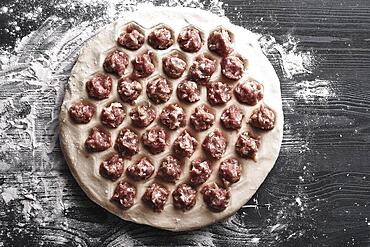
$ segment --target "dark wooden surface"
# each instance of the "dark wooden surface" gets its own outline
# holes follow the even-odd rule
[[[52,99],[57,93],[53,92],[41,97],[33,93],[36,85],[27,83],[28,78],[19,81],[5,75],[10,71],[0,71],[0,122],[2,130],[0,140],[0,246],[120,246],[189,245],[214,246],[370,246],[370,41],[370,2],[366,0],[340,1],[321,0],[237,1],[233,0],[224,5],[226,14],[234,23],[260,33],[274,36],[278,42],[283,43],[291,36],[299,40],[297,50],[303,52],[310,52],[314,58],[310,73],[288,77],[282,72],[281,55],[272,49],[268,55],[281,80],[286,125],[280,156],[273,170],[251,201],[234,216],[225,221],[194,232],[172,233],[123,221],[110,214],[90,201],[77,185],[67,168],[58,144],[47,152],[42,152],[30,141],[33,137],[20,130],[32,121],[36,130],[40,130],[36,135],[37,143],[53,143],[57,129],[55,125],[47,123],[53,118],[50,110],[58,107]],[[312,95],[307,99],[297,94],[297,84],[316,80],[330,82],[331,93],[324,97]],[[1,30],[0,44],[12,53],[16,36],[27,35],[30,30],[37,29],[48,14],[33,23],[24,23],[23,33],[12,35]],[[36,97],[32,105],[21,99],[28,95]],[[19,148],[9,147],[9,139],[21,144]],[[37,108],[37,118],[33,120],[26,117]],[[44,7],[50,9],[49,15],[54,14],[52,4],[41,3]],[[78,13],[59,13],[55,14],[65,17]],[[0,16],[0,27],[6,20],[6,16]],[[13,196],[12,200],[6,200],[8,192]]]

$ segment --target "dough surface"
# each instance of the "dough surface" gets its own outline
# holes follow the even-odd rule
[[[124,13],[121,19],[105,27],[95,36],[87,42],[81,50],[79,57],[71,73],[60,115],[60,139],[63,152],[72,174],[89,198],[110,212],[126,220],[135,222],[173,231],[182,231],[200,228],[221,220],[233,214],[245,204],[253,195],[262,183],[274,165],[279,153],[283,132],[283,114],[279,80],[272,66],[261,50],[255,34],[241,27],[231,24],[227,18],[223,18],[199,9],[157,7],[130,13]],[[172,204],[172,195],[170,195],[162,213],[155,212],[142,203],[141,198],[147,186],[157,180],[154,174],[150,179],[140,182],[136,182],[137,192],[135,203],[131,208],[124,210],[110,200],[117,183],[126,179],[126,174],[114,182],[104,178],[99,173],[99,167],[101,162],[115,151],[113,147],[103,152],[91,153],[87,152],[84,146],[85,141],[91,128],[100,125],[100,114],[104,106],[114,101],[120,102],[117,90],[117,79],[114,75],[111,97],[100,101],[89,99],[96,107],[96,113],[88,124],[76,124],[72,122],[68,114],[68,110],[72,103],[82,99],[88,99],[85,87],[86,82],[94,73],[103,72],[102,64],[108,52],[115,48],[126,51],[131,61],[137,52],[129,51],[117,46],[116,40],[125,25],[130,22],[135,22],[144,29],[146,38],[152,28],[160,24],[164,24],[174,30],[175,41],[179,33],[184,27],[193,26],[201,30],[203,37],[203,49],[196,54],[208,54],[217,60],[217,69],[211,80],[217,79],[221,73],[220,62],[221,58],[208,51],[206,41],[209,33],[220,26],[225,28],[233,33],[234,45],[234,50],[248,61],[247,69],[241,81],[251,77],[264,85],[264,99],[255,106],[247,106],[239,103],[234,97],[227,105],[235,104],[243,109],[245,116],[242,127],[239,133],[249,129],[246,123],[253,110],[263,103],[274,111],[276,116],[275,127],[269,131],[261,131],[257,132],[261,137],[261,142],[256,161],[239,158],[242,168],[242,173],[240,181],[230,186],[231,195],[230,204],[223,212],[211,212],[203,201],[202,195],[198,189],[196,205],[190,210],[185,212],[174,208]],[[187,180],[191,160],[205,156],[200,145],[207,134],[216,128],[222,129],[220,122],[221,111],[226,107],[213,107],[216,113],[216,123],[207,131],[196,133],[199,145],[196,151],[191,158],[186,160],[180,180],[176,184],[162,183],[172,192],[177,185]],[[184,128],[171,132],[169,146],[166,151],[157,155],[150,155],[141,144],[140,153],[131,160],[125,160],[125,169],[143,155],[147,155],[152,159],[157,170],[161,160],[169,154],[171,145],[176,137]],[[238,133],[226,131],[228,142],[226,152],[221,159],[213,165],[213,171],[206,185],[218,180],[218,168],[221,161],[230,157],[235,157],[234,146]],[[184,79],[187,72],[179,79],[173,80],[173,95],[169,101],[161,105],[154,105],[157,109],[157,117],[163,106],[178,101],[175,90],[178,82]],[[206,88],[201,89],[201,100],[194,104],[188,105],[183,105],[186,109],[188,120],[193,109],[203,103],[207,103]],[[117,129],[110,129],[113,145],[120,130],[124,127],[131,127],[130,119],[127,115],[124,121]],[[155,50],[158,57],[169,53],[175,49],[181,51],[176,42],[169,49],[161,51]],[[143,92],[136,103],[147,101],[145,91],[145,84],[143,84]],[[192,54],[183,52],[187,57],[189,67],[195,58]],[[157,72],[162,73],[161,62],[156,63]],[[159,125],[156,119],[148,128]],[[131,106],[123,104],[127,114]],[[140,135],[146,130],[134,128]],[[139,51],[151,48],[146,44]],[[126,74],[132,73],[131,64]]]

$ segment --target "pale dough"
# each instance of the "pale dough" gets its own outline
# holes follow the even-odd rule
[[[273,166],[278,156],[282,139],[283,129],[283,114],[279,80],[272,66],[262,52],[254,34],[244,28],[231,24],[227,18],[223,18],[199,9],[154,7],[132,13],[123,13],[122,18],[104,28],[94,37],[85,44],[71,73],[60,115],[60,139],[63,152],[72,173],[89,198],[112,213],[126,220],[135,222],[173,231],[182,231],[199,228],[221,220],[233,214],[245,204],[253,195],[262,183]],[[171,194],[162,213],[155,213],[140,201],[145,189],[155,179],[154,175],[146,181],[137,183],[138,190],[134,206],[127,210],[122,209],[110,201],[112,195],[116,185],[120,181],[125,179],[125,173],[119,180],[115,182],[102,178],[99,173],[99,166],[102,160],[108,157],[114,150],[113,148],[97,153],[89,153],[85,151],[84,143],[91,128],[100,124],[100,113],[103,107],[119,98],[117,91],[117,78],[114,79],[111,95],[109,99],[99,101],[91,100],[97,107],[97,111],[93,119],[87,124],[79,125],[72,123],[68,115],[68,110],[72,103],[82,98],[88,99],[84,83],[95,73],[102,70],[102,64],[105,57],[110,50],[117,48],[116,39],[121,32],[125,24],[132,21],[144,27],[146,38],[153,26],[164,24],[174,30],[175,38],[185,26],[193,25],[203,32],[203,41],[207,40],[208,34],[219,26],[223,26],[234,34],[234,47],[237,52],[248,60],[248,68],[242,80],[250,77],[264,84],[264,95],[263,103],[275,111],[276,117],[275,129],[265,132],[260,132],[262,139],[257,156],[257,163],[251,160],[239,159],[242,164],[242,175],[241,180],[231,186],[231,197],[230,204],[225,211],[215,213],[209,210],[203,201],[202,195],[198,191],[197,202],[193,209],[185,212],[175,209],[172,204]],[[193,159],[204,156],[200,146],[206,134],[210,131],[220,126],[219,120],[221,108],[215,107],[217,114],[216,123],[210,130],[200,133],[197,137],[199,144],[197,150],[184,166],[182,175],[178,184],[188,178],[189,162]],[[228,147],[226,153],[221,160],[234,155],[234,144],[238,135],[234,132],[228,132]],[[241,131],[246,130],[246,122],[255,107],[251,107],[239,104],[234,97],[227,105],[236,104],[242,108],[246,114]],[[195,104],[189,106],[186,110],[188,119],[194,107],[206,102],[206,91],[203,87],[201,94],[201,100]],[[207,46],[204,42],[202,50],[196,54],[206,53],[217,59],[218,67],[212,79],[216,79],[220,73],[219,58],[207,50]],[[117,128],[111,131],[113,143],[122,127],[130,126],[130,118],[126,116],[125,121]],[[154,162],[157,169],[161,160],[169,153],[169,147],[165,152],[154,156],[147,154]],[[219,162],[213,165],[213,173],[205,185],[217,180]],[[167,50],[158,52],[159,56],[166,54],[174,49],[181,50],[176,43]],[[172,132],[170,139],[171,143],[183,129]],[[145,101],[145,85],[143,85],[144,90],[137,102]],[[186,52],[189,66],[195,58]],[[125,170],[131,162],[137,160],[135,155],[132,161],[125,160]],[[172,191],[176,185],[161,183]],[[185,75],[177,80],[172,80],[175,88],[178,82],[184,79]],[[177,100],[175,93],[167,104]],[[126,50],[131,60],[134,53]],[[146,154],[145,150],[141,145],[140,154]],[[161,63],[157,63],[157,72],[161,70]],[[130,106],[125,105],[126,113]],[[139,134],[144,131],[135,129]],[[148,128],[158,124],[154,122]],[[126,75],[132,70],[131,65]],[[150,48],[146,46],[140,50]]]

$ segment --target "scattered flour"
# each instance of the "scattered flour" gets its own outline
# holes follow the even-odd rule
[[[18,199],[18,190],[17,188],[9,187],[8,188],[4,188],[2,193],[1,194],[2,197],[5,203],[7,204],[13,200]]]
[[[287,40],[282,44],[278,43],[274,37],[267,35],[263,35],[265,36],[261,36],[259,40],[262,48],[266,53],[278,53],[280,56],[280,65],[283,71],[286,78],[291,79],[299,75],[306,75],[312,73],[311,69],[314,64],[314,56],[309,51],[305,52],[299,50],[298,47],[299,41],[295,38],[291,36],[287,36]]]
[[[299,82],[295,84],[297,90],[296,91],[295,96],[300,99],[302,99],[306,102],[308,103],[314,101],[325,101],[336,96],[336,94],[334,90],[331,86],[332,82],[328,80],[327,80],[316,79],[311,81],[309,80],[304,80]]]

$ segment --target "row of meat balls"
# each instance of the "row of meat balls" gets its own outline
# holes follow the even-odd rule
[[[168,144],[168,135],[163,128],[156,126],[144,132],[140,138],[136,132],[129,128],[124,128],[120,131],[115,143],[114,148],[124,157],[130,158],[140,152],[140,139],[147,150],[152,154],[158,154],[164,152]],[[208,158],[216,159],[220,159],[225,153],[228,143],[222,131],[216,129],[207,134],[202,144],[202,148]],[[249,132],[245,131],[239,135],[235,144],[235,150],[237,154],[244,158],[254,160],[257,152],[260,141],[260,137]],[[85,142],[86,149],[91,152],[97,152],[109,149],[112,145],[111,135],[107,130],[101,127],[95,127],[90,130],[88,137]],[[183,130],[177,137],[172,144],[172,151],[177,157],[184,158],[190,158],[197,148],[198,146],[198,140],[190,134],[188,130]]]
[[[231,32],[221,27],[220,27],[210,33],[207,41],[209,50],[220,56],[225,56],[229,54],[233,51],[232,38]],[[145,36],[143,31],[136,24],[128,24],[124,29],[117,39],[118,45],[130,50],[137,50],[142,47],[145,42]],[[192,53],[197,52],[201,49],[204,42],[200,31],[196,28],[192,26],[188,26],[180,32],[177,38],[177,42],[179,46],[183,51]],[[153,48],[159,50],[164,50],[170,48],[175,42],[173,31],[168,27],[162,25],[151,31],[147,38],[148,44]]]
[[[198,85],[206,85],[208,92],[208,99],[211,104],[216,105],[222,104],[231,99],[231,87],[225,83],[220,81],[208,82],[215,71],[216,66],[215,62],[207,57],[201,56],[190,67],[188,79],[182,81],[177,91],[179,97],[186,92],[182,92],[185,90],[189,93],[199,94],[199,90]],[[123,102],[131,103],[137,99],[141,94],[143,89],[141,83],[136,79],[149,76],[156,70],[151,60],[150,55],[144,53],[133,60],[134,69],[132,75],[119,80],[117,89]],[[153,103],[158,104],[164,103],[170,99],[172,91],[172,83],[163,76],[158,76],[148,82],[146,89],[147,96]],[[99,100],[108,98],[112,90],[112,80],[111,76],[103,73],[97,73],[86,83],[86,87],[89,97]],[[177,74],[179,78],[185,70],[186,64],[181,58],[171,55],[163,58],[165,75],[170,75],[173,79]],[[242,101],[249,101],[253,104],[253,99],[247,99],[243,91],[247,90],[254,93],[257,100],[263,97],[263,86],[259,83],[251,80],[247,85],[240,85],[235,91],[238,98]],[[228,64],[221,63],[223,73],[230,78],[239,79],[243,76],[244,66],[241,62],[240,67],[229,67],[228,61],[232,64],[233,57],[227,57],[223,60]],[[186,101],[192,103],[198,99],[189,99],[182,97]],[[108,56],[117,53],[123,53],[119,51],[115,51]],[[104,66],[106,69],[106,62]]]
[[[220,212],[226,209],[229,204],[231,196],[230,190],[219,186],[215,183],[205,185],[201,190],[202,195],[203,193],[203,200],[211,211]],[[170,191],[164,186],[158,183],[153,183],[147,187],[142,197],[142,201],[151,208],[155,212],[161,212],[164,208],[170,194]],[[175,208],[185,211],[193,208],[196,203],[197,190],[184,182],[176,187],[176,189],[172,192],[173,204]],[[117,186],[111,199],[114,202],[124,209],[128,209],[134,205],[137,192],[135,186],[129,182],[125,181],[121,181]]]
[[[236,158],[229,158],[220,163],[218,176],[223,182],[224,186],[218,186],[216,183],[205,185],[202,190],[204,200],[211,210],[216,211],[222,211],[227,207],[231,195],[228,186],[240,180],[241,172],[241,168],[239,162]],[[188,182],[179,184],[172,194],[174,207],[184,210],[189,210],[195,205],[196,201],[197,188],[208,180],[212,171],[212,163],[208,160],[194,159],[191,164]],[[158,212],[162,211],[170,193],[166,187],[156,181],[147,188],[142,198],[154,211]],[[172,156],[167,156],[161,163],[157,173],[157,178],[165,182],[175,183],[180,178],[182,170],[180,162],[178,159]],[[136,194],[136,189],[134,185],[127,181],[122,181],[118,183],[111,199],[124,209],[128,209],[133,205]],[[150,178],[153,174],[155,169],[150,159],[146,157],[142,157],[139,161],[129,166],[126,170],[127,176],[136,181],[144,180]],[[120,177],[124,170],[123,159],[117,154],[102,162],[100,169],[100,174],[105,177],[114,181]]]
[[[240,56],[228,54],[232,51],[230,33],[221,28],[212,32],[209,39],[209,46],[212,51],[216,51],[217,54],[224,55],[221,64],[221,70],[223,75],[227,78],[233,80],[238,80],[243,76],[245,65],[244,61]],[[142,89],[138,79],[147,77],[155,71],[154,61],[155,57],[154,52],[146,51],[135,57],[131,62],[133,66],[133,71],[131,75],[125,79],[126,81],[124,90],[132,93],[125,96],[122,95],[122,101],[131,102],[137,98]],[[202,55],[197,57],[189,70],[188,79],[202,85],[207,84],[216,69],[216,61],[209,57]],[[174,52],[162,58],[163,71],[166,76],[173,79],[180,78],[186,70],[187,64],[183,55],[179,52]],[[97,99],[103,99],[108,97],[111,90],[112,78],[108,75],[101,73],[97,73],[86,85],[90,97]],[[103,67],[106,72],[114,74],[120,77],[125,73],[129,63],[128,55],[124,51],[114,50],[108,54],[103,63]],[[159,76],[147,89],[148,95],[152,95],[152,100],[156,103],[162,103],[168,100],[171,88],[169,84],[165,78]],[[137,40],[141,33],[136,29],[129,28],[119,37],[125,37],[127,38],[118,39],[118,43],[127,48],[135,49],[139,47],[132,44],[138,43]],[[188,43],[196,43],[194,36],[199,31],[193,28],[183,30],[179,37],[183,42],[180,47],[193,47],[195,46]],[[157,48],[162,46],[153,46],[152,40],[160,40],[168,36],[165,32],[172,33],[165,28],[158,28],[149,35],[148,41],[152,46]],[[221,48],[226,50],[223,52],[218,52]],[[151,36],[155,36],[159,39],[155,39]],[[143,37],[142,42],[138,42],[142,45]],[[198,34],[200,40],[200,34]]]
[[[146,130],[141,137],[144,146],[151,154],[157,154],[164,151],[168,144],[168,133],[164,128],[157,126]],[[123,128],[119,133],[114,148],[124,156],[130,157],[139,153],[140,139],[136,132],[128,128]],[[111,134],[108,130],[102,127],[95,127],[90,130],[88,137],[85,142],[86,149],[90,152],[98,152],[106,150],[112,146]],[[218,159],[226,152],[227,141],[221,130],[217,129],[208,133],[203,143],[203,149],[207,156]],[[171,104],[164,108],[159,118],[161,123],[171,129],[177,129],[185,125],[185,113],[181,107],[176,104]],[[188,131],[184,130],[177,138],[172,145],[174,152],[181,156],[190,157],[197,147],[198,142]],[[191,116],[190,121],[196,130],[202,131],[210,128],[215,123],[215,115],[209,111],[205,105],[199,105],[195,110]],[[130,113],[133,125],[140,128],[148,126],[155,118],[155,110],[146,104],[134,107]],[[244,114],[238,107],[232,104],[229,108],[225,109],[221,116],[221,121],[225,127],[237,129],[241,127],[242,121]],[[267,122],[263,116],[267,114],[263,105],[252,113],[252,114],[249,122],[255,127],[260,128],[262,123],[264,126],[273,127],[273,123],[270,115]],[[254,158],[256,150],[251,151],[248,145],[242,141],[242,135],[240,135],[235,145],[237,154],[245,158]],[[116,124],[108,121],[117,119],[113,113],[112,109],[107,108],[111,112],[107,113],[103,108],[102,119],[103,123]],[[187,149],[183,150],[179,147],[187,145]],[[112,106],[116,109],[123,111],[120,107]],[[251,133],[246,136],[253,136]],[[120,117],[125,116],[122,113]]]
[[[165,105],[158,117],[161,124],[171,130],[175,130],[186,125],[187,121],[186,113],[183,107],[176,103]],[[132,125],[138,128],[144,128],[150,125],[156,118],[156,109],[150,104],[145,102],[132,107],[129,113]],[[190,122],[194,129],[198,131],[203,131],[209,129],[215,122],[216,116],[213,110],[205,104],[203,104],[196,107],[193,111],[190,117]],[[126,113],[122,104],[118,102],[114,102],[104,107],[100,115],[101,122],[105,127],[112,128],[117,128],[125,120]],[[91,103],[84,100],[80,100],[72,104],[68,111],[69,115],[73,122],[80,124],[88,124],[96,113],[95,106]],[[255,109],[249,119],[249,123],[254,127],[265,130],[269,130],[273,128],[275,123],[275,115],[273,111],[261,104],[260,107]],[[220,117],[222,125],[227,129],[236,130],[242,128],[242,122],[245,116],[242,110],[234,104],[224,109]]]

